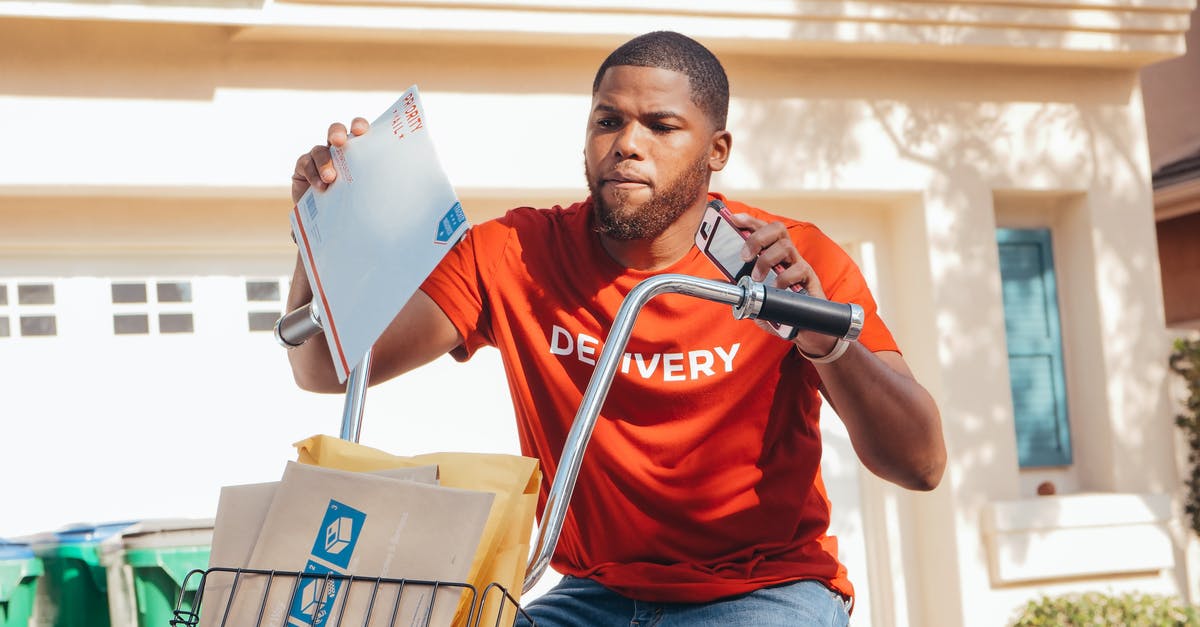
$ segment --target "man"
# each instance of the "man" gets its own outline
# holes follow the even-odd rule
[[[907,368],[861,276],[846,254],[811,224],[791,222],[727,199],[741,227],[753,230],[742,253],[759,281],[774,264],[787,264],[777,285],[802,285],[813,296],[863,305],[867,318],[859,341],[838,357],[834,338],[803,331],[791,342],[731,316],[728,308],[679,295],[660,295],[643,309],[590,443],[552,565],[566,576],[560,584],[526,608],[539,625],[845,625],[853,592],[827,531],[829,507],[820,475],[819,394],[834,405],[862,462],[879,476],[911,489],[932,490],[940,481],[946,458],[937,406]],[[541,460],[548,476],[553,476],[566,435],[592,371],[594,359],[624,296],[644,278],[667,271],[720,279],[717,269],[694,248],[694,236],[708,200],[710,175],[726,166],[733,138],[725,126],[729,85],[719,61],[699,43],[677,33],[657,32],[635,38],[612,53],[596,73],[584,152],[589,199],[566,208],[513,210],[502,218],[475,226],[438,267],[376,343],[371,381],[383,381],[448,353],[462,361],[487,344],[501,350],[514,402],[522,451]],[[341,392],[322,339],[289,353],[297,383],[309,390]],[[318,146],[298,160],[292,186],[294,200],[311,185],[323,190],[335,177],[326,146]],[[328,141],[336,146],[368,130],[362,118],[329,128]],[[309,301],[312,293],[298,264],[288,309]]]

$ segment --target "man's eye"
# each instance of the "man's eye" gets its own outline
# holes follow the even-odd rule
[[[597,120],[597,124],[603,128],[616,128],[619,124],[619,120],[609,118]]]
[[[664,133],[674,131],[675,127],[663,124],[653,124],[651,127],[654,132],[660,133]]]

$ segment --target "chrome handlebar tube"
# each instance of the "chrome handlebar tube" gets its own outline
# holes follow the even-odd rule
[[[849,341],[856,339],[862,327],[863,311],[857,304],[834,303],[795,292],[766,287],[745,277],[736,285],[678,274],[663,274],[644,280],[627,295],[617,313],[607,337],[567,438],[547,500],[526,573],[523,590],[527,592],[535,585],[546,569],[555,550],[587,445],[625,349],[638,313],[649,300],[660,294],[676,293],[733,306],[735,318],[760,318],[839,336]]]
[[[732,306],[735,318],[763,319],[842,338],[850,342],[858,338],[864,319],[864,312],[858,304],[832,302],[795,292],[765,286],[744,277],[737,285],[679,274],[663,274],[644,280],[631,290],[618,310],[567,437],[548,496],[526,571],[523,588],[527,592],[536,584],[548,566],[559,538],[586,448],[628,342],[637,316],[648,301],[661,294],[677,293]],[[371,358],[370,351],[350,374],[341,434],[342,439],[358,442]],[[276,339],[286,348],[295,348],[322,331],[320,317],[311,303],[287,314],[278,321],[275,328]]]
[[[357,443],[359,439],[372,358],[372,352],[368,351],[359,364],[349,372],[340,435],[341,439]],[[323,332],[323,324],[315,302],[311,302],[282,316],[275,324],[274,335],[278,343],[289,350],[298,347],[317,335]]]

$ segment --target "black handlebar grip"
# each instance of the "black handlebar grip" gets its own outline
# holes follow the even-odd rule
[[[761,307],[756,318],[850,340],[856,339],[861,329],[863,316],[861,307],[855,304],[834,302],[787,290],[765,286]]]

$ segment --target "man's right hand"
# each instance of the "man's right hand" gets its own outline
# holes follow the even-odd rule
[[[348,131],[342,123],[334,123],[329,128],[327,136],[327,144],[314,146],[311,151],[300,156],[296,163],[291,186],[293,203],[298,202],[301,197],[311,186],[323,192],[336,178],[336,170],[333,166],[329,146],[343,147],[351,135],[358,136],[365,134],[369,127],[369,122],[361,117],[355,117]]]
[[[372,384],[391,378],[435,359],[461,344],[463,340],[457,329],[439,306],[425,293],[418,290],[375,343],[370,378]],[[298,159],[292,179],[292,197],[295,204],[309,187],[325,190],[336,178],[329,146],[343,147],[351,136],[360,136],[367,132],[369,124],[363,117],[353,119],[349,130],[338,122],[329,127],[327,145],[315,147]],[[319,334],[303,345],[287,352],[296,382],[303,389],[320,392],[342,392],[346,387],[338,381],[324,334]],[[291,311],[311,301],[313,296],[302,261],[298,255],[287,301],[287,311]]]

